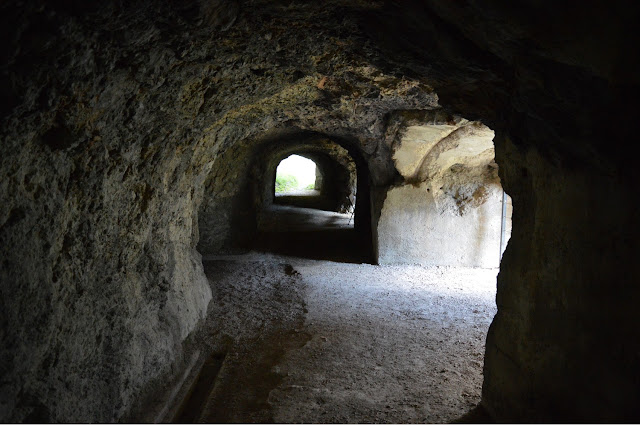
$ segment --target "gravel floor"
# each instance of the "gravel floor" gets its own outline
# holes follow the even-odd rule
[[[209,422],[403,423],[450,422],[470,411],[480,400],[484,344],[488,327],[495,313],[496,270],[441,267],[379,266],[300,259],[253,252],[245,256],[208,258],[204,263],[215,295],[205,333],[212,350],[225,350],[226,357],[199,420]]]

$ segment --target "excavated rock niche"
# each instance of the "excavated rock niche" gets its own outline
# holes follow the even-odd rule
[[[395,166],[403,179],[403,183],[390,188],[385,199],[378,225],[378,260],[380,264],[414,263],[435,266],[499,267],[503,228],[502,216],[504,197],[498,174],[498,167],[494,160],[493,131],[478,122],[470,122],[461,118],[440,116],[436,113],[431,117],[424,117],[428,124],[409,125],[397,132],[393,155]]]

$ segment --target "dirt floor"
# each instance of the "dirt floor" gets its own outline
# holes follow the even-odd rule
[[[423,423],[455,421],[473,409],[480,401],[484,345],[488,327],[495,313],[496,270],[445,267],[381,266],[286,256],[279,253],[252,252],[241,256],[207,257],[203,262],[214,293],[207,321],[198,334],[198,347],[207,358],[191,395],[174,421],[187,422]]]
[[[390,267],[285,258],[255,253],[246,256],[204,261],[206,270],[216,294],[208,325],[211,351],[221,359],[221,369],[214,380],[202,390],[208,393],[196,420],[202,422],[230,422],[393,423],[450,422],[464,415],[479,402],[482,379],[482,363],[486,333],[495,311],[495,270],[414,267]]]

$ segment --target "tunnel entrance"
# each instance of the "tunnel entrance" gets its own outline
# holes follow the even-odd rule
[[[305,157],[303,152],[302,155],[293,154],[282,160],[277,166],[274,186],[273,203],[279,205],[285,205],[337,213],[345,216],[324,214],[333,220],[341,222],[349,215],[349,226],[353,225],[353,216],[355,212],[355,204],[357,181],[356,167],[352,160],[347,160],[347,167],[337,161],[325,158],[318,165],[311,159]],[[322,227],[321,213],[317,225]],[[312,226],[314,221],[312,218],[307,222]],[[310,157],[318,158],[317,154]],[[307,215],[315,212],[309,211]],[[343,227],[343,222],[339,227]]]
[[[313,161],[298,155],[292,155],[282,160],[276,169],[275,196],[289,196],[307,192],[312,192],[311,194],[318,195],[321,188],[322,178],[316,165]]]
[[[312,144],[299,148],[293,154],[289,148],[275,156],[275,173],[267,168],[266,183],[272,186],[271,197],[257,207],[257,235],[252,248],[261,251],[307,258],[359,263],[369,261],[371,250],[366,248],[371,239],[355,226],[359,167],[346,149],[335,143],[326,140],[323,144]],[[272,175],[275,181],[270,181]]]
[[[368,165],[355,141],[329,137],[311,132],[294,131],[285,133],[277,132],[258,141],[247,142],[238,148],[223,151],[204,184],[204,197],[198,213],[198,251],[205,256],[245,253],[252,250],[293,255],[309,258],[362,263],[375,261],[372,230],[371,178]],[[316,173],[313,193],[276,193],[276,177],[278,165],[293,154],[316,163]]]

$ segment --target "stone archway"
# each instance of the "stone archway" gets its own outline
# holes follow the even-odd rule
[[[244,252],[252,248],[259,229],[259,221],[262,213],[274,204],[274,180],[277,166],[282,159],[293,153],[301,154],[315,161],[323,173],[323,195],[315,206],[323,210],[344,213],[349,211],[352,215],[347,222],[353,227],[354,233],[334,245],[343,247],[360,261],[371,262],[374,242],[371,235],[375,224],[371,219],[371,203],[369,167],[356,144],[343,138],[292,129],[286,132],[278,132],[253,141],[238,151],[232,150],[225,152],[229,162],[223,161],[224,166],[234,169],[233,173],[212,173],[204,185],[209,188],[205,193],[199,215],[199,228],[200,242],[197,249],[204,254]],[[347,250],[352,244],[356,249]]]

